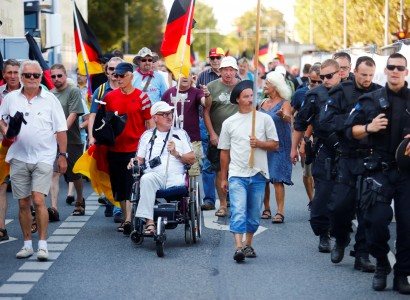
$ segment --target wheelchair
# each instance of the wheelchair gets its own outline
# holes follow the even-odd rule
[[[140,197],[140,180],[146,166],[134,165],[132,169],[132,174],[134,181],[132,188],[130,200],[131,201],[132,231],[130,235],[131,240],[137,245],[141,245],[146,237],[152,238],[156,244],[156,252],[159,258],[164,256],[164,244],[166,240],[166,229],[174,229],[180,224],[185,225],[185,242],[188,244],[197,243],[200,239],[202,230],[201,211],[199,184],[194,177],[190,178],[188,175],[189,166],[185,166],[186,174],[186,182],[185,186],[172,187],[158,190],[156,194],[156,201],[154,207],[154,222],[156,227],[154,235],[144,233],[145,220],[135,216]]]

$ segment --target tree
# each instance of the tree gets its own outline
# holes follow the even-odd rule
[[[329,50],[341,49],[343,46],[343,10],[344,0],[303,0],[296,0],[295,7],[296,29],[301,42],[309,42],[309,28],[310,18],[312,18],[313,24],[313,41],[320,49]],[[384,45],[384,10],[385,0],[347,0],[347,46],[362,46],[370,43],[378,45]],[[390,19],[390,32],[397,32],[399,29],[399,15],[400,1],[389,1]],[[404,9],[404,32],[408,32],[410,28],[409,19],[410,13],[408,9]],[[309,5],[311,1],[313,14],[311,17]]]
[[[162,0],[142,0],[138,1],[129,1],[129,37],[130,45],[129,49],[130,53],[135,53],[144,46],[149,47],[151,50],[159,52],[163,36],[163,31],[166,20],[166,14]],[[89,15],[88,20],[90,26],[95,33],[104,52],[112,49],[117,48],[121,49],[123,44],[125,35],[124,30],[124,24],[125,6],[123,0],[88,0],[88,11]]]

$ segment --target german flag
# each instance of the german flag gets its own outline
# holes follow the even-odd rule
[[[0,182],[4,182],[4,180],[10,173],[10,166],[5,160],[7,153],[7,152],[13,141],[8,140],[4,138],[3,139],[0,143]]]
[[[75,13],[77,17],[78,21],[78,28],[76,22],[74,22],[74,34],[75,46],[77,55],[78,63],[78,67],[81,74],[86,74],[84,59],[82,54],[81,41],[85,51],[84,55],[87,63],[88,75],[102,73],[103,71],[99,59],[102,55],[101,49],[96,37],[94,33],[85,21],[82,16],[75,3]],[[75,15],[74,18],[75,21]]]
[[[264,44],[259,47],[259,56],[258,54],[259,62],[266,66],[268,62],[269,56],[269,44]]]
[[[119,207],[119,203],[115,201],[113,196],[109,172],[109,168],[107,158],[108,150],[108,146],[98,145],[94,144],[78,159],[73,168],[73,172],[82,174],[89,178],[92,186],[95,192],[100,195],[104,193],[105,197],[115,206]]]
[[[170,11],[163,40],[160,51],[164,57],[167,68],[172,71],[175,78],[177,78],[181,72],[186,77],[188,77],[191,66],[191,56],[190,52],[191,36],[191,31],[193,22],[194,8],[195,0],[175,0]],[[181,61],[183,58],[182,69],[181,66]]]
[[[51,78],[49,67],[42,55],[41,51],[33,37],[27,32],[25,36],[27,41],[29,45],[29,59],[38,61],[40,65],[43,70],[43,75],[41,83],[46,86],[49,90],[55,87],[54,86],[54,85]]]

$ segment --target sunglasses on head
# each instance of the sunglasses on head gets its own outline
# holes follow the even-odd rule
[[[215,57],[210,57],[210,60],[219,60],[223,57],[219,56],[213,56]]]
[[[51,77],[52,79],[61,78],[63,77],[63,74],[58,74],[56,75],[51,75]]]
[[[401,72],[406,70],[406,67],[405,66],[391,65],[387,65],[386,68],[391,71],[395,71],[393,70],[397,68],[397,70]]]
[[[27,79],[31,79],[29,78],[34,77],[34,79],[36,79],[40,78],[42,74],[36,73],[22,73],[22,75]]]
[[[167,117],[172,115],[172,112],[167,112],[163,113],[158,113],[155,115],[161,116],[166,118]]]
[[[310,79],[310,82],[313,84],[320,84],[323,82],[320,80],[316,80]]]
[[[141,62],[153,62],[153,59],[141,59]]]
[[[114,71],[115,69],[115,67],[108,67],[107,69],[110,71]]]
[[[129,76],[126,74],[111,74],[116,78],[119,78],[117,77],[122,78]]]
[[[333,78],[334,75],[340,71],[335,71],[335,72],[324,75],[323,76],[322,74],[318,76],[323,80],[326,78],[326,79],[330,79]]]

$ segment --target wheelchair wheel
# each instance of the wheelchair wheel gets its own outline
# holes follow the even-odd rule
[[[155,233],[156,248],[157,256],[159,257],[163,257],[164,255],[164,242],[166,238],[165,231],[165,225],[163,221],[162,217],[158,217],[157,224],[156,235]]]
[[[195,206],[195,201],[193,201],[191,200],[189,204],[189,218],[190,230],[192,237],[193,244],[194,242],[195,244],[197,240],[196,231],[196,226],[195,213],[196,215]]]
[[[192,244],[193,241],[192,236],[192,231],[191,226],[188,221],[188,224],[185,224],[185,240],[186,244]]]
[[[200,183],[196,182],[195,189],[195,207],[196,219],[195,234],[197,239],[199,239],[201,236],[202,229],[202,225],[201,212],[202,214],[201,207],[201,202],[200,193],[199,184]]]
[[[135,230],[131,232],[130,237],[133,242],[138,245],[141,245],[143,243],[144,237],[144,236],[139,234],[137,231],[138,230]]]

